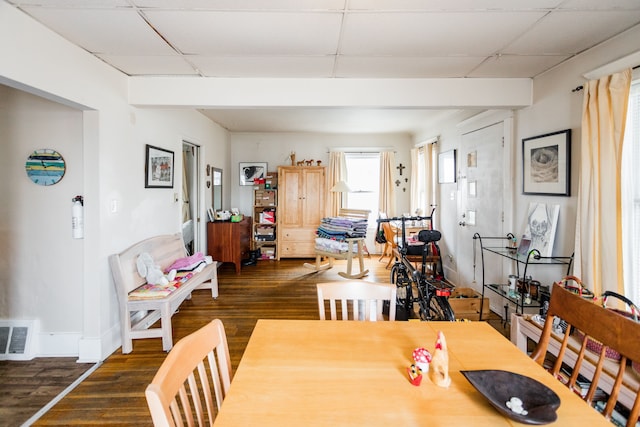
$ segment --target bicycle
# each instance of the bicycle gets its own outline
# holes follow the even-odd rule
[[[416,269],[409,258],[409,246],[406,239],[405,224],[409,221],[431,221],[432,217],[414,216],[416,217],[407,217],[379,218],[378,222],[401,222],[402,237],[397,249],[399,255],[392,267],[390,277],[391,283],[396,285],[397,289],[396,306],[397,311],[396,318],[398,320],[416,317],[413,307],[416,302],[419,308],[418,318],[427,321],[455,321],[455,316],[453,310],[448,301],[453,286],[445,281],[440,262],[440,271],[436,271],[437,265],[432,268],[432,277],[428,277],[426,267],[431,255],[439,255],[439,248],[436,242],[440,240],[442,234],[438,231],[430,229],[422,230],[418,233],[418,240],[423,243],[421,247],[421,269]]]

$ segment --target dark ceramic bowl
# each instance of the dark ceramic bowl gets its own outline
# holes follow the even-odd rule
[[[560,405],[560,399],[556,393],[538,381],[522,375],[502,370],[473,370],[475,371],[460,371],[474,387],[501,413],[511,419],[525,424],[540,425],[554,422],[557,418],[556,410]],[[522,402],[522,408],[526,410],[526,414],[515,412],[506,405],[513,397],[518,397]]]

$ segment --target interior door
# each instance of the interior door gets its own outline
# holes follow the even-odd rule
[[[459,159],[458,234],[459,284],[469,285],[482,293],[482,269],[480,244],[472,239],[475,233],[485,236],[504,236],[504,180],[503,176],[504,154],[504,123],[500,122],[495,124],[463,134]],[[499,257],[485,257],[485,278],[487,282],[502,283],[503,269]],[[501,314],[502,300],[493,297],[491,305],[495,312]]]

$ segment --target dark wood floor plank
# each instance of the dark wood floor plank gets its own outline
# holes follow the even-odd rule
[[[345,261],[337,261],[335,268],[317,273],[301,266],[305,260],[260,261],[257,266],[243,267],[241,274],[236,274],[232,265],[223,265],[219,271],[219,298],[213,301],[209,290],[195,291],[191,300],[186,300],[172,320],[174,341],[192,332],[217,317],[225,324],[233,370],[236,370],[257,320],[261,318],[282,319],[318,319],[318,313],[315,283],[327,281],[344,281],[337,273],[345,270]],[[114,353],[95,371],[33,425],[41,426],[54,425],[121,425],[150,426],[151,422],[144,396],[144,390],[166,356],[160,339],[135,340],[132,354],[123,355],[120,349]],[[380,282],[389,282],[389,270],[384,269],[386,262],[378,262],[377,257],[373,256],[365,260],[370,273],[365,280]],[[24,372],[24,383],[41,376],[43,371],[61,373],[68,369],[63,366],[58,369],[54,364]],[[0,419],[11,420],[7,425],[20,425],[19,419],[27,419],[30,415],[24,417],[24,410],[16,408],[15,413],[2,416],[4,408],[0,406]],[[0,396],[15,401],[20,390]],[[48,380],[38,386],[48,387]],[[37,387],[30,393],[39,394]],[[4,383],[4,377],[0,382],[5,390]]]

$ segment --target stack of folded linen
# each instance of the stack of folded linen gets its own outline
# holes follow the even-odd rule
[[[348,251],[348,243],[344,241],[339,241],[337,240],[318,237],[315,240],[315,249],[322,252],[339,254],[344,253]]]
[[[357,219],[345,217],[328,217],[322,219],[317,231],[318,237],[336,240],[343,240],[347,238],[362,238],[366,237],[367,223],[367,219]]]
[[[345,239],[350,238],[362,238],[366,237],[367,223],[367,219],[357,219],[345,217],[328,217],[322,219],[320,225],[317,230],[316,249],[321,251],[333,253],[343,253],[348,251],[348,245]],[[354,252],[358,250],[354,246]]]

